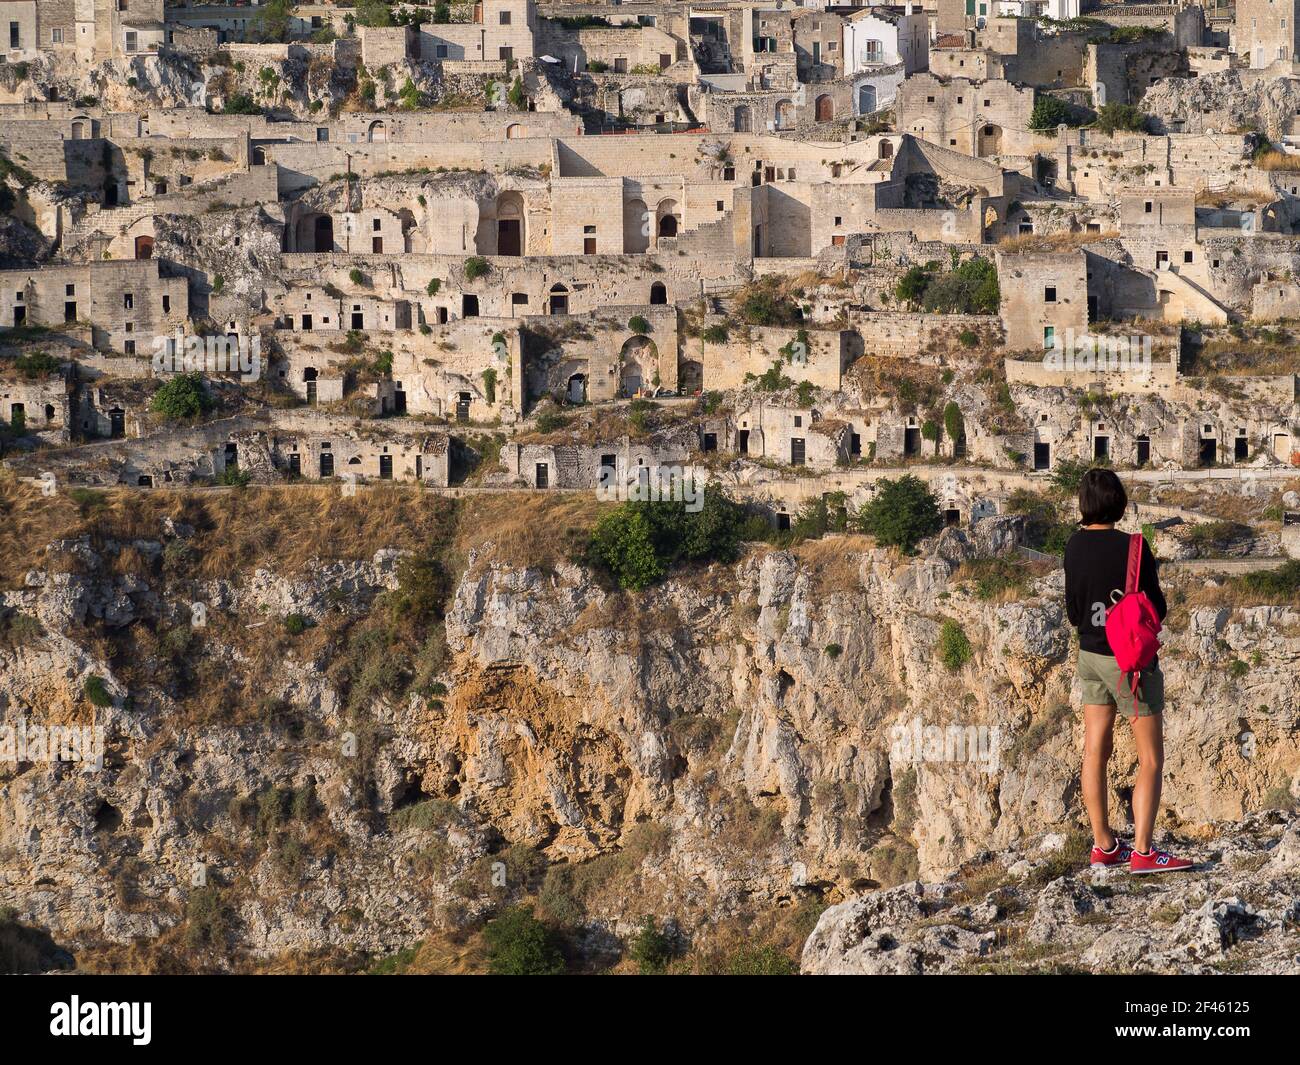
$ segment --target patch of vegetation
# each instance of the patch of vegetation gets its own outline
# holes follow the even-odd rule
[[[726,497],[716,485],[710,484],[705,489],[701,508],[695,512],[688,511],[685,503],[676,501],[640,501],[624,503],[600,518],[593,530],[587,551],[587,561],[607,571],[622,588],[635,591],[642,590],[663,579],[674,566],[685,563],[730,562],[738,557],[745,517],[744,509]]]
[[[90,675],[84,683],[83,690],[88,701],[94,706],[102,708],[112,706],[113,699],[103,678],[96,675]]]
[[[920,540],[939,531],[942,527],[942,520],[936,499],[924,482],[911,474],[898,479],[881,479],[875,497],[857,511],[852,524],[859,530],[872,536],[883,546],[897,546],[906,553],[912,553]]]
[[[507,909],[486,924],[483,933],[487,946],[489,970],[493,975],[556,975],[565,973],[565,965],[555,933],[533,915],[533,911],[530,907],[516,906]]]
[[[674,954],[672,940],[663,932],[657,929],[654,917],[646,916],[643,920],[640,928],[629,946],[628,955],[637,965],[641,975],[659,975],[664,973]]]
[[[153,396],[150,405],[151,410],[170,420],[189,419],[198,417],[214,407],[215,403],[204,384],[201,374],[194,372],[177,375],[163,384]]]
[[[490,263],[484,258],[480,256],[472,256],[465,260],[463,269],[466,280],[471,282],[487,275],[491,271]]]
[[[942,623],[938,642],[940,661],[949,672],[955,672],[964,666],[972,657],[973,651],[969,640],[960,624],[953,619],[947,618]]]

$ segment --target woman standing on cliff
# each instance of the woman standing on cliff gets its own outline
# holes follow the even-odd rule
[[[1064,559],[1067,615],[1080,637],[1076,671],[1082,686],[1085,740],[1082,770],[1082,793],[1095,837],[1090,859],[1093,867],[1127,864],[1133,873],[1153,873],[1188,870],[1192,863],[1153,848],[1152,838],[1160,797],[1164,755],[1163,739],[1164,679],[1157,660],[1140,671],[1135,690],[1120,669],[1106,635],[1107,612],[1125,590],[1131,537],[1115,528],[1127,508],[1127,496],[1118,476],[1109,469],[1093,468],[1084,474],[1078,495],[1082,526],[1067,542]],[[1118,706],[1132,707],[1132,728],[1140,765],[1132,795],[1134,841],[1131,847],[1112,832],[1108,817],[1107,767],[1113,748],[1113,728]],[[1168,608],[1159,584],[1156,560],[1146,542],[1142,542],[1138,590],[1145,593],[1162,623]]]

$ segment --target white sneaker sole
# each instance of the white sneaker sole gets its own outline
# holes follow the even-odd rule
[[[1170,867],[1139,870],[1130,870],[1132,875],[1163,874],[1167,873],[1188,872],[1193,871],[1195,865],[1187,865],[1189,866],[1168,868]]]

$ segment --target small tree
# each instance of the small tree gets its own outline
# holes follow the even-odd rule
[[[942,519],[934,496],[920,479],[911,474],[895,480],[883,479],[876,496],[859,510],[854,521],[860,530],[875,537],[882,546],[896,546],[910,554],[920,540],[939,531],[942,527]]]
[[[1036,99],[1030,118],[1030,128],[1037,131],[1055,131],[1058,126],[1071,124],[1071,109],[1064,101],[1052,96],[1041,96]]]
[[[178,375],[162,385],[154,395],[150,405],[152,410],[171,420],[196,418],[216,405],[205,387],[201,376],[197,371]]]
[[[668,936],[656,928],[656,923],[653,917],[648,916],[643,919],[642,924],[629,949],[629,955],[633,961],[637,963],[639,971],[642,975],[658,975],[663,973],[672,957],[672,943]]]
[[[921,300],[930,281],[930,276],[921,266],[912,266],[900,279],[896,286],[894,295],[899,302],[915,306]]]
[[[496,369],[489,367],[482,372],[482,378],[484,386],[485,397],[488,404],[495,404],[496,400],[496,393],[497,373]]]
[[[483,934],[487,944],[489,971],[495,975],[559,975],[565,971],[564,962],[552,932],[534,916],[531,908],[516,906],[507,909],[485,925]]]
[[[472,256],[465,261],[464,266],[464,273],[467,281],[473,281],[488,274],[490,270],[490,265],[485,258],[478,256]]]
[[[632,332],[639,335],[647,335],[650,331],[650,324],[646,318],[637,314],[631,318],[628,323],[628,329]]]
[[[428,283],[426,287],[426,291],[429,296],[436,296],[441,287],[441,280],[437,278],[433,278]]]

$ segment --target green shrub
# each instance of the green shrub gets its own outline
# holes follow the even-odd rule
[[[656,928],[656,923],[653,917],[647,916],[643,920],[640,928],[629,948],[629,955],[636,964],[641,975],[658,975],[664,972],[673,955],[672,943],[668,936]]]
[[[825,654],[832,659],[838,658],[842,652],[842,647],[837,643],[830,643],[825,646],[824,651]]]
[[[201,375],[196,371],[175,376],[161,386],[153,396],[150,405],[151,410],[171,420],[195,418],[216,406],[205,387]]]
[[[467,259],[464,264],[464,274],[467,281],[473,281],[488,274],[491,268],[489,262],[481,256],[474,256]]]
[[[705,343],[719,344],[726,343],[729,337],[728,329],[725,325],[718,323],[709,326],[702,331],[701,338]]]
[[[968,348],[973,348],[979,343],[979,335],[971,329],[963,329],[958,335],[958,339],[961,344]]]
[[[283,622],[286,633],[291,636],[297,636],[305,632],[310,625],[310,621],[303,615],[299,613],[293,613],[286,616]]]
[[[354,267],[349,272],[349,279],[353,285],[362,285],[364,281],[364,276],[360,269]]]
[[[553,932],[534,917],[532,908],[517,906],[508,908],[485,925],[483,934],[487,945],[489,971],[495,975],[556,975],[565,973],[565,965]]]
[[[482,378],[484,385],[485,397],[488,404],[494,404],[496,400],[497,371],[490,367],[482,371]]]
[[[941,662],[949,672],[956,672],[972,658],[972,648],[968,638],[959,623],[949,617],[942,624],[939,637],[939,652]]]
[[[430,296],[436,296],[440,289],[441,285],[441,279],[437,278],[433,278],[428,283],[426,287],[427,294]]]
[[[701,509],[689,512],[684,501],[633,501],[624,503],[600,518],[592,532],[587,551],[588,562],[609,572],[621,587],[638,592],[661,580],[675,564],[690,562],[731,562],[738,556],[745,511],[725,496],[718,486],[711,484],[705,487]]]
[[[1107,103],[1098,109],[1097,118],[1092,124],[1094,128],[1106,134],[1112,134],[1117,131],[1146,132],[1147,116],[1134,106],[1126,104]]]
[[[1043,95],[1036,98],[1030,117],[1030,129],[1040,131],[1055,131],[1059,125],[1079,125],[1073,118],[1073,111],[1069,105],[1056,97]]]
[[[959,406],[955,401],[951,401],[946,404],[943,413],[943,421],[944,431],[948,438],[955,443],[960,440],[964,432],[964,419]]]
[[[233,928],[234,916],[226,902],[219,887],[211,884],[193,890],[186,902],[183,942],[190,950],[221,950],[226,946]]]
[[[14,368],[23,376],[29,379],[47,375],[58,371],[62,365],[60,361],[44,351],[38,351],[30,354],[18,356],[13,362]]]
[[[83,690],[87,699],[93,706],[102,708],[112,706],[113,699],[104,680],[96,675],[91,675],[85,680]]]
[[[873,536],[881,546],[896,546],[910,554],[921,539],[938,532],[942,527],[942,519],[934,496],[919,478],[909,475],[895,480],[883,479],[875,496],[859,510],[853,522],[859,530]]]
[[[545,434],[555,432],[567,426],[570,421],[569,417],[553,411],[545,411],[536,417],[536,425],[538,432]]]
[[[631,318],[628,323],[628,329],[632,332],[639,335],[645,335],[649,333],[651,328],[650,324],[646,318],[637,314]]]

